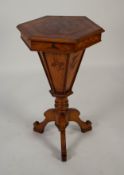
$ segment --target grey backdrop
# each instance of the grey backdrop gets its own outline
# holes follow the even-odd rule
[[[124,174],[124,168],[123,164],[124,160],[124,97],[124,12],[124,0],[65,0],[37,0],[33,1],[27,0],[0,0],[0,175],[6,175],[10,174],[17,175],[26,175],[57,174],[61,175],[65,174],[78,175],[107,175],[120,175]],[[48,108],[53,106],[54,100],[48,92],[49,86],[37,54],[29,50],[20,39],[20,35],[16,28],[17,24],[33,19],[38,18],[45,15],[85,15],[103,27],[106,31],[103,35],[102,42],[87,49],[82,63],[73,89],[74,93],[70,98],[70,106],[76,106],[81,112],[83,119],[90,119],[93,123],[93,131],[85,134],[81,133],[77,125],[73,122],[67,129],[67,138],[68,160],[65,164],[60,161],[60,143],[59,132],[52,123],[46,128],[46,132],[42,135],[32,132],[32,123],[36,120],[42,120],[44,111]]]

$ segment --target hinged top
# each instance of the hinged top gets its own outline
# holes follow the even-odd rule
[[[39,42],[45,42],[59,43],[72,44],[76,44],[82,41],[83,41],[88,37],[100,34],[104,31],[103,28],[102,28],[86,17],[84,16],[47,16],[37,19],[18,25],[17,27],[21,32],[21,34],[23,39],[29,47],[29,48],[33,50],[37,50],[36,48],[36,43],[39,44]],[[52,44],[51,48],[55,49],[56,46],[55,46]],[[41,51],[43,48],[41,45],[40,47]],[[35,43],[35,48],[32,44]]]

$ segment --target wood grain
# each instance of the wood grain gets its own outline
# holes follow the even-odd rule
[[[46,126],[49,122],[54,122],[60,132],[61,153],[61,157],[62,161],[67,161],[66,138],[66,128],[71,121],[76,122],[79,126],[82,132],[86,132],[91,130],[92,126],[90,121],[83,121],[80,117],[80,113],[77,109],[73,108],[69,108],[69,105],[67,97],[73,93],[72,88],[82,60],[85,51],[88,47],[93,45],[101,41],[101,35],[104,30],[103,28],[96,24],[88,18],[84,16],[45,16],[37,19],[20,24],[17,27],[21,33],[21,37],[30,50],[37,51],[39,56],[49,83],[50,87],[50,92],[55,98],[55,108],[49,109],[44,113],[45,119],[41,122],[36,121],[34,124],[34,131],[39,133],[43,133]]]

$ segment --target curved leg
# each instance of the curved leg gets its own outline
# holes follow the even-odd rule
[[[61,155],[62,161],[66,161],[67,160],[67,156],[66,145],[66,140],[65,129],[61,131],[60,130],[61,142]]]
[[[78,110],[72,108],[72,110],[70,107],[69,112],[69,121],[73,121],[77,123],[78,123],[79,127],[80,125],[81,132],[86,132],[92,129],[91,123],[88,119],[86,122],[82,121],[79,117],[80,113]]]
[[[66,143],[66,135],[65,131],[68,124],[68,122],[67,118],[66,113],[60,112],[58,112],[56,116],[56,119],[55,123],[60,132],[60,136],[61,150],[61,157],[62,161],[66,161],[67,160],[67,156]]]
[[[37,122],[39,121],[34,122],[33,126],[34,126],[33,130],[40,133],[43,133],[44,131],[45,126],[50,122],[55,121],[54,109],[50,109],[48,110],[44,113],[45,117],[45,119],[41,122]]]

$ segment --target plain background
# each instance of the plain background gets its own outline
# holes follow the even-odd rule
[[[88,175],[120,175],[124,174],[124,85],[124,0],[118,0],[50,0],[0,0],[0,175],[6,175],[10,174],[17,175],[43,175],[55,174]],[[60,161],[60,142],[59,133],[56,127],[52,124],[48,125],[43,135],[32,132],[32,123],[36,120],[42,120],[44,111],[54,105],[54,98],[48,93],[49,86],[39,59],[37,53],[30,51],[20,39],[20,34],[15,27],[20,23],[47,15],[66,15],[87,16],[95,22],[102,26],[106,31],[102,36],[102,42],[87,49],[76,80],[73,88],[74,94],[69,97],[70,101],[70,106],[78,108],[81,112],[81,116],[84,120],[89,119],[93,122],[93,131],[83,134],[80,131],[79,127],[74,123],[70,124],[67,130],[67,139],[68,161],[64,163]]]

